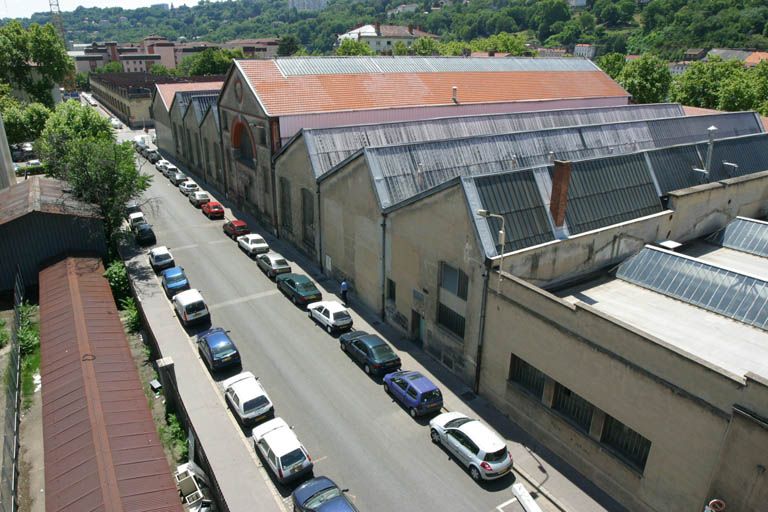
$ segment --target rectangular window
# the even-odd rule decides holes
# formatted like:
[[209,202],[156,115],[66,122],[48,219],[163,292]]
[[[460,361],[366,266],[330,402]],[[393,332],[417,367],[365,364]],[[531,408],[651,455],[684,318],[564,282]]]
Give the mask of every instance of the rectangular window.
[[281,217],[280,221],[281,227],[289,233],[292,233],[292,213],[291,206],[290,183],[285,177],[279,177],[280,192]]
[[517,383],[536,397],[541,400],[543,394],[546,378],[545,374],[513,354],[511,354],[510,359],[509,375],[508,380]]
[[438,303],[438,323],[463,339],[465,332],[465,318],[448,307],[441,303]]
[[463,300],[467,300],[468,282],[468,276],[463,272],[441,261],[440,268],[440,286]]
[[396,283],[392,280],[388,278],[387,281],[387,299],[393,302],[397,301],[396,300]]
[[609,447],[629,463],[643,473],[645,467],[651,446],[651,442],[640,434],[611,416],[606,415],[601,438],[601,442]]
[[593,405],[566,387],[556,382],[552,408],[560,413],[582,430],[589,432],[594,409]]

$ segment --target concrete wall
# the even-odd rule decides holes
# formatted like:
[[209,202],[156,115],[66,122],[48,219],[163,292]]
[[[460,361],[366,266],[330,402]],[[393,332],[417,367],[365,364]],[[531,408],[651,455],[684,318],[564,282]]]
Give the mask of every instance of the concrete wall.
[[[418,313],[425,320],[424,347],[426,351],[469,383],[474,382],[475,364],[485,272],[484,260],[479,250],[461,186],[454,186],[390,213],[387,218],[386,259],[386,277],[395,282],[396,292],[395,301],[387,300],[385,306],[386,320],[413,338],[417,337],[418,320],[413,313]],[[440,295],[439,283],[440,262],[444,262],[468,275],[469,283],[465,312],[465,335],[463,339],[437,323],[438,300]]]
[[152,100],[151,96],[147,95],[136,97],[129,97],[121,94],[121,89],[108,86],[100,82],[96,79],[90,78],[90,84],[94,97],[107,108],[109,109],[111,113],[125,124],[133,129],[154,126],[154,122],[150,115],[150,108]]
[[699,186],[670,193],[668,211],[600,230],[582,233],[566,240],[561,240],[506,254],[504,258],[504,270],[541,287],[564,282],[574,277],[599,270],[619,262],[640,249],[644,244],[667,239],[685,242],[704,236],[721,228],[738,215],[763,218],[768,212],[768,171]]
[[189,166],[189,156],[186,150],[186,138],[183,120],[183,116],[184,112],[181,112],[178,102],[173,101],[169,111],[169,124],[170,124],[174,150],[172,154],[178,161],[187,166]]
[[155,92],[153,95],[150,111],[154,121],[156,137],[156,144],[159,150],[164,154],[170,155],[171,157],[176,158],[173,135],[171,128],[169,112],[164,105],[159,93]]
[[[319,227],[318,220],[319,198],[317,193],[318,187],[311,165],[304,137],[300,137],[281,154],[275,162],[276,190],[280,237],[289,241],[300,250],[316,260],[318,264],[322,263],[319,257]],[[305,240],[304,234],[302,190],[307,190],[313,198],[314,206],[313,210],[315,233],[311,241]],[[290,219],[287,220],[281,199],[281,181],[284,177],[288,181],[290,189]]]
[[226,185],[225,181],[220,134],[216,124],[214,112],[210,109],[203,119],[199,129],[201,145],[201,156],[203,160],[203,165],[204,179],[215,184],[218,189],[225,190]]
[[349,282],[352,294],[376,311],[381,311],[382,305],[382,219],[367,167],[364,159],[358,158],[342,170],[320,183],[321,251],[320,258],[324,272],[339,279],[343,277]]
[[[719,373],[669,349],[660,341],[613,320],[584,304],[571,305],[510,275],[504,279],[503,296],[489,291],[481,375],[481,393],[528,432],[631,510],[701,510],[705,502],[714,497],[733,499],[730,494],[713,495],[710,491],[711,479],[718,473],[722,442],[729,431],[733,404],[740,403],[748,395],[755,406],[762,400],[762,414],[768,403],[768,387],[753,381],[742,382]],[[627,464],[600,440],[605,414],[611,415],[652,442],[646,466],[642,472]],[[576,428],[550,407],[555,380],[597,407],[588,433]],[[510,358],[512,353],[549,376],[543,396],[537,399],[509,379]],[[753,465],[756,458],[765,461],[768,451],[747,459],[732,458],[731,463],[739,468]],[[750,442],[750,435],[734,432],[736,446],[746,449]],[[754,447],[764,446],[766,439],[763,431]],[[740,479],[723,476],[727,483]],[[721,489],[725,494],[728,486],[724,483]]]
[[194,173],[203,177],[205,169],[203,163],[204,154],[201,145],[200,131],[196,116],[192,107],[189,107],[183,118],[183,127],[187,144],[188,151],[187,160],[187,164]]

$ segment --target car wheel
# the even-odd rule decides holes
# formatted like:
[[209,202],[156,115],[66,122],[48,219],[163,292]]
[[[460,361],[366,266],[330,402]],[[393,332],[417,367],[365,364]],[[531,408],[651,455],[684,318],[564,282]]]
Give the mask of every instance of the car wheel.
[[386,383],[384,383],[383,386],[385,393],[389,395],[391,394],[391,391]]
[[314,320],[314,318],[313,318],[311,310],[307,310],[309,311],[307,313],[309,318]]
[[328,333],[328,334],[332,334],[332,328],[329,324],[327,327],[326,325],[326,329]]
[[340,342],[340,349],[344,352],[346,352],[346,345],[342,342]]
[[292,296],[291,299],[293,304],[296,305],[297,303],[296,297],[294,296]]
[[474,466],[470,466],[470,475],[472,479],[476,482],[478,482],[482,480],[480,472],[478,468]]
[[430,434],[431,441],[436,444],[441,444],[439,433],[434,429],[431,429]]
[[366,374],[370,375],[371,373],[371,369],[369,365],[367,364],[364,365],[364,370]]
[[416,418],[417,416],[417,412],[415,408],[411,407],[410,409],[409,407],[409,413],[412,418]]

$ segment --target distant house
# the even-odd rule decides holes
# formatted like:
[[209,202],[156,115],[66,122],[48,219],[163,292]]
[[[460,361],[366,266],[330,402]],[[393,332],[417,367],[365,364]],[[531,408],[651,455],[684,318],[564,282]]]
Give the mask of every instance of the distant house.
[[387,11],[387,16],[392,17],[390,16],[395,16],[399,14],[416,12],[419,8],[419,4],[415,3],[410,4],[402,4],[394,8]]
[[760,62],[768,59],[768,52],[752,52],[745,60],[744,62],[747,67],[751,67],[756,66]]
[[706,60],[714,56],[718,56],[724,60],[731,60],[735,59],[744,62],[753,52],[748,50],[728,49],[719,48],[715,48],[707,52]]
[[562,47],[555,47],[551,48],[537,48],[537,57],[554,58],[558,58],[566,56],[568,53],[566,48]]
[[410,25],[406,26],[392,25],[383,25],[379,23],[360,26],[359,27],[338,36],[337,44],[341,44],[344,39],[350,39],[368,44],[371,49],[378,54],[383,54],[391,53],[397,42],[402,42],[409,48],[415,40],[422,37],[427,37],[435,39],[440,39],[435,35],[421,30]]
[[676,76],[684,73],[691,63],[687,61],[679,61],[677,62],[670,62],[668,66],[670,72],[672,76]]
[[694,61],[703,59],[707,53],[705,49],[699,48],[690,48],[685,51],[683,58],[683,61]]
[[568,0],[568,5],[573,8],[577,8],[586,7],[588,1],[584,0]]
[[576,44],[574,50],[573,54],[577,57],[582,57],[586,58],[591,59],[595,56],[596,50],[595,46],[590,44],[586,44],[580,43],[581,44]]
[[325,8],[327,4],[327,0],[289,0],[289,8],[294,9],[294,8],[299,11],[309,11],[320,10]]

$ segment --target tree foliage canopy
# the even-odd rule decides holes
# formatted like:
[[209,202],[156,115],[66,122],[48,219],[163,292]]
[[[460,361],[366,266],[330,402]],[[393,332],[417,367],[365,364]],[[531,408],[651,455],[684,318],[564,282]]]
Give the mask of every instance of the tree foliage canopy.
[[627,62],[618,76],[617,81],[633,96],[633,100],[639,103],[656,103],[666,101],[672,77],[666,62],[650,54],[646,54],[637,59]]
[[176,70],[179,75],[189,76],[222,75],[226,73],[234,59],[240,59],[245,58],[241,49],[213,48],[208,49],[183,59]]

